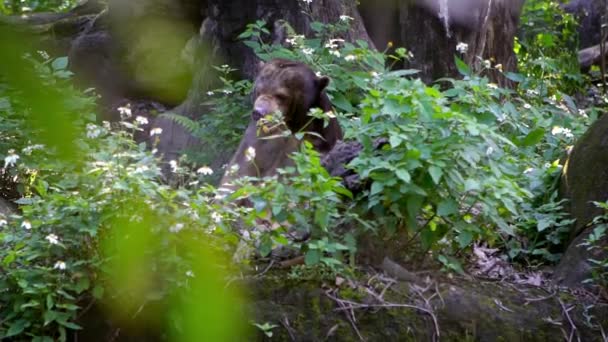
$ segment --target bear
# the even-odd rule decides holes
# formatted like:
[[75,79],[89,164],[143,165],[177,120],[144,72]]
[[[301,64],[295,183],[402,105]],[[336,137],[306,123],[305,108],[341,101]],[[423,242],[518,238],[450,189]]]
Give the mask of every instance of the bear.
[[[239,145],[219,185],[223,187],[229,186],[233,180],[245,176],[257,177],[261,178],[275,175],[277,169],[291,165],[290,154],[298,150],[302,142],[293,135],[298,132],[306,132],[303,139],[310,141],[315,149],[322,154],[329,152],[338,140],[342,139],[342,130],[336,118],[332,116],[327,124],[324,119],[309,117],[308,112],[314,108],[319,108],[324,112],[331,112],[332,106],[325,90],[330,80],[324,76],[317,76],[305,63],[283,59],[274,59],[260,65],[260,69],[254,83],[253,96],[254,103],[249,124]],[[277,112],[281,113],[285,127],[274,127],[269,129],[263,125],[264,118]],[[292,134],[281,134],[279,131],[287,128]]]

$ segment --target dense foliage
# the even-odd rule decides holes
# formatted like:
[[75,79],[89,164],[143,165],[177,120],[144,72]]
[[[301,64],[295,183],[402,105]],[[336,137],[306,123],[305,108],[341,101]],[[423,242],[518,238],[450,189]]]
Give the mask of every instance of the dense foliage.
[[[191,170],[182,160],[164,163],[152,147],[134,143],[133,134],[149,123],[142,117],[132,117],[128,107],[121,108],[122,122],[98,124],[93,113],[93,97],[71,88],[66,58],[27,57],[21,67],[36,71],[41,89],[57,89],[63,94],[60,114],[34,125],[32,109],[42,108],[31,101],[31,89],[0,80],[0,144],[2,196],[18,202],[20,211],[0,218],[0,337],[38,340],[65,340],[69,329],[78,330],[77,319],[87,305],[100,300],[108,302],[113,319],[137,316],[142,305],[161,302],[167,325],[159,329],[192,340],[223,340],[241,333],[228,324],[237,322],[229,308],[238,308],[238,296],[223,287],[227,271],[220,258],[224,251],[233,256],[232,264],[245,270],[255,252],[263,257],[279,246],[304,252],[306,264],[319,273],[347,272],[355,263],[364,236],[389,241],[407,241],[442,263],[446,269],[462,272],[463,256],[477,243],[500,248],[508,259],[533,262],[556,262],[570,223],[557,201],[556,184],[565,151],[599,113],[593,108],[579,110],[571,96],[584,83],[573,63],[573,39],[571,17],[558,24],[552,20],[558,9],[544,1],[528,1],[518,53],[522,73],[505,75],[520,83],[517,90],[502,89],[455,57],[462,78],[441,80],[443,86],[422,84],[414,70],[391,70],[392,63],[410,56],[405,48],[381,52],[371,50],[364,41],[346,42],[341,38],[353,19],[345,16],[333,24],[312,23],[313,37],[298,36],[290,28],[284,45],[269,45],[264,21],[252,23],[240,38],[264,60],[279,57],[301,60],[333,80],[327,89],[348,139],[361,141],[363,152],[349,165],[361,178],[365,191],[354,196],[322,167],[320,157],[307,143],[293,156],[295,166],[281,171],[282,178],[239,180],[240,188],[230,194],[210,186],[224,170],[207,167],[236,145],[246,124],[251,81],[232,81],[230,66],[218,67],[223,87],[209,91],[207,105],[215,110],[196,122],[169,114],[215,149],[194,157],[199,166]],[[61,147],[47,143],[44,125],[69,128],[70,154],[61,154]],[[604,218],[598,218],[596,241],[605,233]],[[308,241],[293,240],[294,233],[310,233]],[[605,277],[606,261],[597,261],[600,278]],[[233,201],[246,198],[253,206],[241,208]],[[162,165],[168,168],[171,186],[161,172]],[[200,318],[215,329],[201,330]],[[502,70],[487,60],[484,67]],[[67,127],[47,120],[65,120]],[[546,17],[540,9],[550,9],[553,14]],[[542,23],[551,29],[535,31]],[[267,333],[269,325],[255,324]],[[192,308],[187,302],[205,303]],[[295,269],[295,278],[306,271]],[[376,141],[387,141],[378,149]],[[311,115],[328,116],[317,111]]]
[[0,3],[0,14],[14,15],[15,14],[26,14],[32,12],[64,12],[70,9],[76,5],[77,0],[2,0]]

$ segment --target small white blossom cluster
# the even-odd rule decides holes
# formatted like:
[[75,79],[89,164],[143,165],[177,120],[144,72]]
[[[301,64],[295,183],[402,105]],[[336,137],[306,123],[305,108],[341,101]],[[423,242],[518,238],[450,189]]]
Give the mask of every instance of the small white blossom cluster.
[[303,54],[308,55],[312,55],[314,51],[314,49],[310,48],[303,48],[302,51]]
[[117,108],[117,109],[120,114],[122,120],[124,120],[129,118],[132,116],[132,112],[129,104],[128,106],[122,106]]
[[245,154],[246,159],[250,162],[255,159],[256,153],[256,149],[250,146],[246,151]]
[[305,37],[302,35],[294,35],[289,38],[285,39],[286,43],[292,46],[296,46],[301,45]]
[[49,60],[50,58],[49,54],[45,51],[39,50],[36,52],[45,60]]
[[468,50],[468,44],[461,42],[457,44],[456,49],[459,53],[463,54],[467,52]]
[[176,223],[176,224],[170,227],[169,230],[172,233],[177,233],[181,231],[184,227],[184,224],[182,223]]
[[552,135],[563,135],[568,138],[573,138],[573,135],[570,129],[558,126],[554,126],[551,131]]
[[102,128],[94,124],[90,123],[86,125],[86,134],[87,138],[94,139],[98,137],[103,133]]
[[173,173],[177,172],[178,166],[177,161],[175,160],[171,160],[170,162],[169,160],[169,165],[171,169],[171,170]]
[[161,129],[163,128],[154,128],[150,130],[150,136],[159,135],[161,135],[163,130]]
[[10,167],[14,166],[19,158],[20,158],[19,155],[17,155],[13,149],[9,149],[11,150],[8,150],[8,154],[4,159],[5,165],[4,163],[4,168]]
[[137,116],[135,120],[136,123],[140,125],[147,125],[149,123],[147,118],[142,116]]
[[347,15],[342,15],[338,18],[340,18],[340,21],[347,22],[348,22],[354,19],[354,18]]
[[54,269],[63,270],[67,269],[65,268],[67,267],[65,262],[63,261],[57,261],[54,265]]
[[29,155],[35,150],[42,150],[44,147],[44,145],[40,144],[34,144],[36,145],[31,145],[26,147],[22,149],[22,151],[25,155]]
[[59,239],[57,235],[53,234],[50,234],[45,237],[45,238],[51,245],[55,245],[59,244]]
[[213,170],[210,168],[206,166],[202,166],[204,167],[200,167],[196,172],[199,174],[206,175],[211,175],[213,174]]

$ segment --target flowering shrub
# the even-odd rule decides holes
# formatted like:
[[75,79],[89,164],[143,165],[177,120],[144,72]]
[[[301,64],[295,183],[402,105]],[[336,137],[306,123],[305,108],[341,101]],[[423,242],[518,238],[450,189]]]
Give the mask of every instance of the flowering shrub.
[[[38,131],[33,130],[21,90],[4,83],[0,89],[0,146],[4,164],[1,172],[10,175],[11,182],[19,184],[19,213],[0,218],[0,318],[0,337],[39,340],[66,340],[67,329],[80,329],[76,317],[82,309],[101,299],[111,308],[112,318],[119,321],[124,317],[131,319],[141,306],[151,301],[164,301],[171,312],[166,331],[182,336],[199,325],[190,318],[213,310],[212,326],[221,327],[234,320],[215,301],[225,292],[228,301],[237,301],[238,297],[215,286],[224,286],[213,279],[220,274],[208,265],[215,258],[214,253],[230,246],[230,214],[212,202],[215,195],[213,187],[196,185],[214,172],[209,167],[201,167],[195,175],[175,161],[170,162],[172,170],[190,181],[180,188],[172,188],[161,183],[160,158],[133,141],[133,134],[149,124],[145,118],[140,117],[111,126],[107,121],[100,125],[84,114],[72,124],[78,159],[63,158],[52,149],[40,144]],[[53,87],[61,87],[67,103],[65,121],[75,113],[86,113],[92,109],[93,100],[63,84],[53,83]],[[49,63],[31,60],[24,68],[36,67],[44,78],[54,79],[45,67]],[[193,309],[185,304],[198,295],[200,302],[210,303],[207,309]],[[228,336],[219,333],[213,338],[193,338],[193,340],[221,340]],[[120,109],[122,118],[128,119],[132,113],[127,106]],[[151,135],[157,135],[160,129],[152,128]]]

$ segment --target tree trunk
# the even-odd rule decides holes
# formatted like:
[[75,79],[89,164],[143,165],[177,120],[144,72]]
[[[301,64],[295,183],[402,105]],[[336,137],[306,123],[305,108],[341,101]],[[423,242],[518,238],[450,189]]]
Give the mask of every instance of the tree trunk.
[[[385,47],[388,42],[392,42],[395,47],[404,47],[413,53],[413,58],[401,67],[421,70],[421,78],[428,83],[443,77],[457,77],[458,73],[454,60],[454,55],[460,55],[455,49],[460,42],[468,45],[468,51],[461,57],[477,72],[484,70],[483,61],[490,60],[493,67],[500,63],[503,71],[516,71],[517,65],[513,47],[519,17],[524,0],[467,0],[456,2],[445,0],[412,0],[408,1],[390,0],[375,0],[362,0],[362,15],[373,39],[379,47]],[[502,86],[512,87],[513,83],[504,77],[501,72],[494,68],[486,71],[491,80]]]
[[[199,117],[210,110],[203,105],[207,92],[217,79],[214,75],[213,65],[227,64],[234,68],[238,69],[241,77],[251,79],[255,78],[256,66],[259,60],[251,49],[237,38],[245,30],[247,25],[258,20],[265,20],[271,34],[267,38],[269,42],[283,43],[285,34],[282,23],[287,22],[300,34],[311,35],[310,21],[318,21],[326,23],[337,22],[341,14],[353,17],[352,27],[345,38],[351,41],[362,39],[372,44],[356,7],[355,1],[331,0],[312,1],[311,8],[312,18],[302,13],[303,0],[261,0],[257,1],[245,0],[209,0],[205,12],[207,16],[202,25],[198,41],[200,53],[196,54],[195,69],[192,85],[185,101],[174,110],[175,113],[191,117]],[[160,118],[153,125],[163,128],[163,134],[158,149],[168,160],[177,159],[183,149],[198,147],[202,145],[180,125],[170,119]],[[219,160],[217,164],[227,163],[230,153],[227,153],[226,160]]]

